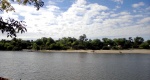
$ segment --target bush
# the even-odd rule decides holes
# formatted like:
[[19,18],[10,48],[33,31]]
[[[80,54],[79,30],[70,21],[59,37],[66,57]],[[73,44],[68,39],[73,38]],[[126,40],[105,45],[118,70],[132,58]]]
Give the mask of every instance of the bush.
[[15,48],[14,46],[12,50],[14,51],[23,50],[20,48],[15,46]]
[[110,48],[111,47],[105,46],[101,49],[106,50],[110,50]]
[[146,42],[142,43],[139,47],[139,48],[144,49],[150,49],[150,47],[148,43]]
[[113,46],[112,49],[114,50],[118,50],[120,49],[116,46]]

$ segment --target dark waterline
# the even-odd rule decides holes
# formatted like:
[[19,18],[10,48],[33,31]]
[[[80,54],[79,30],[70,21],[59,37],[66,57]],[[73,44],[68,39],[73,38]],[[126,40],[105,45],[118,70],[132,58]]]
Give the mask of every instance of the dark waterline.
[[150,55],[148,54],[98,54],[78,53],[51,53],[31,52],[23,52],[19,51],[15,52],[11,51],[0,51],[0,77],[6,77],[15,80],[20,80],[18,79],[25,80],[149,80],[150,78]]

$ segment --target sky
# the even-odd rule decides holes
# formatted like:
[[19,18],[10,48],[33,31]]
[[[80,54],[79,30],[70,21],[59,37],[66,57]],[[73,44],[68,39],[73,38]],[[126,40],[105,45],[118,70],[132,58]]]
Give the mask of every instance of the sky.
[[[38,39],[42,37],[51,37],[54,39],[58,39],[64,37],[72,37],[79,38],[80,35],[85,34],[86,34],[87,38],[92,39],[97,39],[105,38],[105,37],[114,39],[115,38],[123,38],[134,37],[139,36],[144,38],[145,40],[150,39],[150,0],[43,0],[45,3],[44,7],[40,8],[38,12],[34,6],[29,6],[19,5],[16,3],[12,3],[13,7],[15,8],[15,12],[5,12],[5,11],[0,14],[3,18],[9,18],[7,17],[13,18],[17,20],[22,20],[26,22],[27,27],[27,32],[22,34],[17,34],[17,38],[28,39],[34,39],[32,40]],[[6,34],[4,34],[0,33],[0,39],[10,39],[12,38],[7,38]]]

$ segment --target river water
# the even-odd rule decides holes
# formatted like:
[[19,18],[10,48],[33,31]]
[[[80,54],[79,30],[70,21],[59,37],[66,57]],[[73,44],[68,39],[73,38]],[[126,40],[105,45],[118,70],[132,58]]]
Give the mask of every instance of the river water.
[[150,55],[148,54],[99,54],[79,53],[52,53],[32,52],[27,52],[15,51],[17,52],[11,51],[0,51],[0,77],[5,77],[9,78],[13,80],[63,80],[150,80]]

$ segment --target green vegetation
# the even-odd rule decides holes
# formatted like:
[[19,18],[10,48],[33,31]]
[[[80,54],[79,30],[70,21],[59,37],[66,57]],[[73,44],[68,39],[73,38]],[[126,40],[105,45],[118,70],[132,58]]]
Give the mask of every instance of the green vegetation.
[[20,50],[25,49],[42,50],[73,50],[78,50],[82,49],[87,50],[101,50],[99,49],[107,50],[114,49],[112,50],[129,49],[150,49],[150,40],[144,41],[145,40],[141,37],[136,37],[132,39],[132,37],[127,38],[129,39],[123,38],[117,38],[113,39],[103,38],[102,40],[98,39],[94,39],[92,40],[87,38],[85,34],[82,35],[78,37],[80,38],[78,39],[70,37],[66,37],[56,40],[55,40],[50,37],[48,38],[44,37],[40,39],[34,40],[36,41],[30,40],[25,40],[13,38],[12,40],[6,40],[2,39],[0,42],[0,50]]

